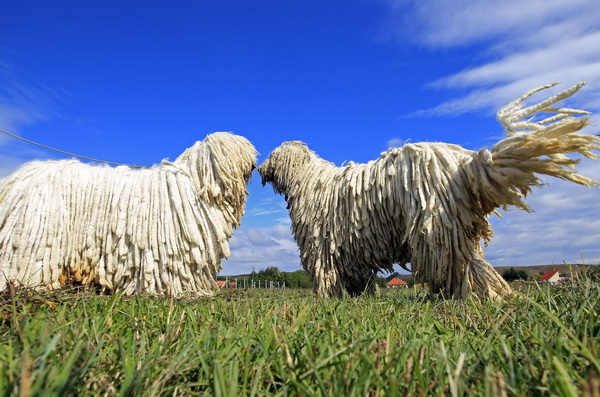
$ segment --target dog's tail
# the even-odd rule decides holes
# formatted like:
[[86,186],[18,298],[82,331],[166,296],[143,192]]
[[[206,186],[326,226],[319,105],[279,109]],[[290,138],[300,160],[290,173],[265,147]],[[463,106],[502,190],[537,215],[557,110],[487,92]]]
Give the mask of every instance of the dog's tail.
[[[507,138],[497,143],[491,150],[483,149],[474,155],[474,159],[471,163],[472,191],[477,195],[484,213],[490,213],[499,207],[505,208],[512,205],[527,211],[532,211],[523,199],[531,191],[531,187],[543,185],[537,175],[547,175],[566,180],[585,186],[599,186],[598,182],[590,178],[578,174],[575,166],[582,159],[567,156],[567,154],[578,154],[595,160],[598,156],[592,152],[600,150],[600,137],[579,132],[590,123],[589,118],[575,116],[591,114],[590,112],[574,109],[551,107],[556,103],[576,93],[585,84],[582,82],[535,105],[523,108],[523,101],[534,94],[556,84],[542,86],[528,92],[499,111],[497,117],[506,130]],[[532,120],[538,113],[553,113],[555,114],[540,121]]]

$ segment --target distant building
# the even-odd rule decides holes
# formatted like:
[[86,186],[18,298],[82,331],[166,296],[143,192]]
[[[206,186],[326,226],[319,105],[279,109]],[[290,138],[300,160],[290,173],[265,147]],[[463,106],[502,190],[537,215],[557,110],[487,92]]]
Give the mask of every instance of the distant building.
[[386,285],[387,288],[393,288],[402,287],[406,287],[408,284],[406,282],[399,278],[393,278],[393,279],[389,281]]
[[561,270],[555,269],[551,270],[549,270],[544,273],[538,280],[540,282],[546,282],[551,284],[555,284],[558,283],[561,278],[560,271]]
[[218,280],[216,281],[218,288],[235,288],[236,283],[235,282],[231,282],[227,280]]

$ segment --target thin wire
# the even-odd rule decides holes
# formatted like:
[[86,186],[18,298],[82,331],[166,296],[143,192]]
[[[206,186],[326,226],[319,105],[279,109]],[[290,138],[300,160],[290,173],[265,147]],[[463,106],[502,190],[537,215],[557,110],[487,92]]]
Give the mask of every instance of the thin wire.
[[124,164],[106,161],[92,158],[71,153],[57,149],[44,145],[31,141],[21,137],[0,129],[0,132],[15,138],[37,146],[47,149],[51,150],[71,156],[93,161],[114,165],[121,166],[125,166],[138,169],[147,168],[151,167],[132,165]]

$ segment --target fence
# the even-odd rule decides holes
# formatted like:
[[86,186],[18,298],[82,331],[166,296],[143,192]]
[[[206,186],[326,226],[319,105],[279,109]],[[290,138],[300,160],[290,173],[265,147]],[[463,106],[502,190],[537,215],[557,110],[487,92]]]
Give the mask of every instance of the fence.
[[238,282],[238,278],[231,280],[226,278],[225,280],[217,280],[218,288],[244,288],[242,289],[251,288],[276,289],[285,289],[286,287],[285,282],[275,281],[262,280],[248,279],[243,279]]

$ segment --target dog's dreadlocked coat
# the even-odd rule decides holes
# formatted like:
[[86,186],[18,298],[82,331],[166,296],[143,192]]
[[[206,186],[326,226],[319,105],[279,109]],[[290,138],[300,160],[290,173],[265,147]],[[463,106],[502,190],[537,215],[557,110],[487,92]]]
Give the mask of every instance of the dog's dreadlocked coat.
[[[464,298],[469,295],[494,297],[510,294],[511,288],[483,257],[480,241],[487,242],[493,234],[487,216],[500,207],[515,206],[521,210],[531,211],[523,199],[533,186],[542,186],[536,174],[550,175],[586,186],[597,186],[597,182],[576,173],[574,165],[579,161],[564,154],[578,153],[590,158],[596,158],[592,151],[600,149],[600,139],[595,136],[577,133],[590,121],[572,115],[589,114],[579,110],[549,108],[555,103],[579,91],[581,83],[534,106],[522,108],[522,102],[535,93],[551,86],[544,86],[528,92],[498,112],[498,118],[506,130],[507,138],[497,143],[491,150],[485,149],[475,152],[456,145],[441,143],[416,143],[389,150],[379,158],[364,164],[350,164],[341,168],[320,158],[301,141],[286,142],[272,152],[259,169],[264,184],[271,183],[275,191],[285,195],[292,223],[292,231],[301,251],[301,263],[313,280],[315,292],[322,296],[341,296],[344,290],[353,295],[374,291],[374,277],[381,268],[392,272],[395,262],[403,266],[410,262],[414,277],[429,286],[431,292],[439,293],[448,298]],[[539,112],[557,113],[538,122],[523,119]]]
[[257,151],[246,138],[228,133],[214,133],[190,147],[173,162],[165,161],[149,169],[135,170],[125,167],[93,166],[73,160],[29,162],[0,182],[0,290],[6,288],[8,282],[41,289],[55,289],[67,283],[94,284],[111,291],[122,291],[127,294],[138,293],[177,295],[184,293],[210,295],[216,287],[214,277],[221,268],[221,259],[229,256],[228,240],[242,217],[247,193],[246,185],[256,164]]

